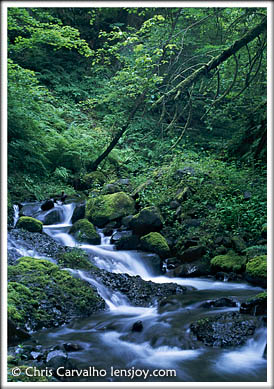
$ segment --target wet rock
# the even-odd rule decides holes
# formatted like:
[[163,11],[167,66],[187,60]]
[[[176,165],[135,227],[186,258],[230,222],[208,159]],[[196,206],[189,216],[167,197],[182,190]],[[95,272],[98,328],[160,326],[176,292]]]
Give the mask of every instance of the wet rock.
[[83,349],[83,347],[78,344],[74,343],[64,343],[63,345],[64,349],[68,352],[74,352],[79,351]]
[[193,277],[206,276],[210,274],[210,270],[209,266],[208,261],[200,260],[189,263],[185,263],[175,268],[173,273],[175,277]]
[[129,215],[127,216],[126,216],[121,219],[121,223],[124,227],[129,228],[130,223],[133,217],[133,215]]
[[198,245],[200,246],[195,246],[187,248],[183,253],[177,255],[183,261],[188,262],[192,262],[196,260],[201,259],[203,255],[204,255],[206,251],[204,246],[202,246]]
[[143,329],[143,325],[142,321],[139,321],[135,322],[132,326],[131,331],[134,332],[141,332]]
[[111,243],[115,243],[114,244],[120,240],[120,239],[124,237],[128,237],[132,236],[132,231],[117,231],[119,232],[115,232],[112,236],[111,239]]
[[40,214],[37,218],[45,225],[50,225],[57,224],[61,222],[61,215],[59,211],[59,210],[54,208],[47,212],[43,214]]
[[86,202],[82,202],[82,203],[77,204],[74,209],[73,212],[71,221],[72,223],[73,224],[80,219],[83,219],[85,216],[85,210]]
[[8,319],[8,343],[9,345],[21,343],[19,342],[29,339],[31,336],[28,332],[23,329],[20,328],[18,324],[14,322],[10,319]]
[[[8,232],[8,252],[10,252],[10,249],[16,249],[19,245],[24,249],[29,251],[29,255],[32,255],[34,249],[39,255],[44,255],[45,257],[49,257],[54,258],[57,254],[61,252],[65,252],[71,249],[65,247],[58,243],[51,237],[44,233],[32,233],[28,231],[19,229],[14,229]],[[11,250],[11,255],[13,256],[15,250]],[[19,254],[21,258],[23,254]]]
[[258,320],[251,316],[241,314],[237,312],[229,312],[203,318],[190,325],[191,332],[195,335],[198,340],[203,342],[206,346],[213,347],[227,347],[243,345],[254,333],[256,329],[260,325]]
[[266,315],[267,313],[267,296],[266,292],[263,292],[246,301],[241,304],[240,309],[240,313],[255,315]]
[[201,307],[205,308],[218,307],[237,307],[237,303],[233,299],[224,297],[218,299],[205,302],[201,304]]
[[30,354],[30,355],[34,361],[35,360],[40,361],[43,357],[43,353],[35,351],[32,351]]
[[137,215],[133,216],[129,224],[129,227],[133,230],[135,234],[141,235],[145,235],[153,231],[160,231],[163,225],[163,219],[161,214],[158,208],[156,207],[150,206],[152,207],[147,207],[142,209]]
[[183,294],[187,292],[187,288],[173,283],[169,283],[157,284],[151,281],[145,281],[139,276],[130,276],[127,274],[119,274],[111,273],[105,270],[101,269],[92,271],[93,276],[99,281],[103,283],[107,288],[109,288],[115,292],[120,292],[124,294],[128,299],[130,303],[136,306],[146,307],[152,305],[160,299],[167,296],[174,295]]
[[136,250],[139,246],[140,241],[138,236],[136,235],[132,235],[130,236],[123,236],[116,241],[115,244],[115,248],[118,250]]
[[46,211],[51,209],[54,208],[54,202],[51,198],[50,200],[46,200],[45,202],[41,204],[41,209],[42,211]]

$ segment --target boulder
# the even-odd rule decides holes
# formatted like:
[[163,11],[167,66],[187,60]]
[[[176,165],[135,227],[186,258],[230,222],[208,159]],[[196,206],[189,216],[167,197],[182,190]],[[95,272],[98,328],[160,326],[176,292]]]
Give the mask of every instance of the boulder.
[[140,320],[136,322],[132,325],[131,331],[134,332],[141,332],[143,329],[143,324],[141,320]]
[[115,242],[115,246],[117,250],[137,250],[138,247],[140,242],[139,237],[136,235],[132,235],[130,236],[124,236],[120,238]]
[[93,172],[85,174],[81,179],[81,183],[80,186],[82,190],[90,189],[91,188],[97,185],[103,185],[106,180],[106,178],[104,174],[102,172],[98,171],[93,171]]
[[128,237],[132,236],[132,231],[119,231],[115,232],[112,236],[110,241],[113,245],[114,242],[114,244],[118,241],[123,237]]
[[145,251],[152,252],[157,254],[162,258],[166,258],[170,255],[170,250],[165,238],[159,233],[157,232],[150,232],[150,233],[140,238],[141,248]]
[[267,293],[263,292],[242,303],[240,307],[240,313],[244,313],[254,315],[266,315],[267,313]]
[[184,250],[182,254],[178,254],[178,257],[185,262],[192,262],[196,260],[201,259],[202,257],[205,253],[206,252],[205,247],[200,245],[201,246],[196,246],[190,247],[185,250]]
[[140,253],[141,257],[145,264],[146,264],[154,271],[154,275],[155,273],[158,275],[162,273],[162,260],[159,255],[158,255],[154,253]]
[[201,307],[205,308],[218,307],[237,307],[237,303],[233,299],[224,297],[218,299],[205,302],[201,304]]
[[253,284],[261,286],[264,288],[267,286],[267,256],[265,255],[261,255],[251,259],[247,264],[246,266],[245,279],[249,282]]
[[152,207],[147,207],[141,210],[137,215],[133,216],[130,222],[129,221],[129,226],[136,234],[140,235],[144,235],[150,232],[155,231],[160,231],[163,226],[163,219],[161,214],[158,208],[151,206]]
[[85,209],[86,203],[84,202],[76,204],[76,205],[73,211],[71,222],[74,223],[80,219],[83,219],[85,216]]
[[42,233],[43,229],[43,223],[40,221],[31,217],[25,216],[21,216],[17,222],[16,227],[17,228],[21,228],[26,230],[30,232],[37,232]]
[[101,238],[97,231],[96,230],[93,224],[86,219],[80,219],[72,225],[69,232],[80,242],[85,242],[89,243],[93,245],[97,245],[101,243]]
[[54,202],[51,198],[50,200],[46,200],[45,202],[41,204],[41,209],[42,211],[46,211],[51,209],[54,208]]
[[134,215],[130,215],[126,216],[121,219],[121,223],[124,227],[129,228],[130,221],[132,220],[133,216]]
[[39,220],[45,225],[51,225],[60,223],[62,219],[61,218],[61,214],[59,210],[55,208],[54,208],[45,213],[38,216]]
[[230,250],[227,254],[223,255],[219,255],[212,258],[210,262],[211,266],[211,270],[214,272],[222,271],[227,272],[240,272],[244,270],[245,269],[246,259],[244,256],[240,256],[237,254],[232,250]]
[[210,268],[208,262],[209,261],[200,260],[199,260],[189,263],[185,263],[179,266],[174,269],[173,274],[176,277],[195,277],[206,276],[210,274]]
[[203,318],[190,325],[191,332],[195,335],[198,340],[203,342],[206,346],[215,347],[233,347],[243,345],[254,333],[256,329],[260,326],[260,322],[254,317],[241,314],[237,312],[227,312]]
[[12,321],[13,320],[8,319],[8,331],[7,329],[8,335],[8,345],[15,345],[30,338],[31,337],[29,333],[26,331],[18,327],[18,325]]
[[237,253],[242,254],[246,248],[246,244],[242,237],[240,236],[235,236],[231,238],[233,250],[234,249]]
[[133,199],[129,196],[123,192],[119,192],[113,194],[103,195],[93,198],[87,201],[86,208],[86,215],[87,219],[96,225],[102,227],[106,225],[110,221],[119,219],[130,214],[134,213],[135,209],[135,204]]
[[8,266],[8,318],[14,322],[20,329],[35,331],[44,328],[56,327],[69,322],[76,317],[87,317],[93,313],[104,309],[105,303],[96,290],[88,283],[82,280],[74,278],[69,271],[62,270],[56,265],[47,260],[40,259],[29,257],[21,257],[15,266]]
[[104,194],[111,194],[116,193],[121,191],[121,189],[119,185],[111,183],[110,183],[108,184],[107,184],[103,187],[102,192]]

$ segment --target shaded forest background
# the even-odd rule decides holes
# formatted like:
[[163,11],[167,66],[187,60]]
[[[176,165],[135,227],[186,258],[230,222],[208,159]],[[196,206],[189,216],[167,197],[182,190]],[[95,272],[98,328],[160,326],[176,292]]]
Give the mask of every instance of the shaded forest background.
[[[8,174],[9,206],[15,201],[40,200],[54,196],[64,190],[69,195],[93,196],[107,183],[114,183],[120,179],[129,178],[132,190],[140,206],[157,205],[165,217],[165,227],[172,236],[179,236],[185,229],[184,220],[189,217],[202,219],[201,232],[217,230],[241,234],[245,238],[259,239],[266,217],[266,33],[266,8],[28,8],[10,7],[8,11]],[[207,66],[209,62],[258,27],[262,26],[249,41],[212,69]],[[183,206],[179,210],[170,203],[182,186],[186,189]],[[183,80],[189,80],[186,88],[182,87]],[[192,76],[202,68],[198,78]],[[98,159],[107,150],[102,160]]]

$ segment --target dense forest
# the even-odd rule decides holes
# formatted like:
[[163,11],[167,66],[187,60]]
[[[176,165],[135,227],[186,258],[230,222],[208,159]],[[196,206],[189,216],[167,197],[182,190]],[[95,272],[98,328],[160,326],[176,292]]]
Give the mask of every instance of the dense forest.
[[[250,283],[266,290],[266,244],[267,70],[267,9],[255,7],[213,7],[173,8],[166,7],[134,8],[8,7],[8,217],[9,231],[18,242],[22,237],[18,231],[22,228],[34,233],[41,228],[31,229],[24,218],[32,216],[45,226],[54,224],[26,210],[27,205],[55,201],[64,193],[63,205],[71,201],[85,204],[84,215],[74,218],[70,233],[81,243],[92,233],[91,245],[100,243],[99,230],[111,238],[117,249],[150,252],[159,255],[161,274],[182,277],[217,277]],[[18,343],[21,336],[16,331],[37,330],[63,324],[66,320],[56,319],[56,324],[45,314],[40,327],[38,318],[41,313],[34,303],[30,311],[22,295],[39,299],[37,286],[30,286],[26,270],[61,280],[59,267],[47,269],[42,259],[40,270],[29,254],[9,263],[9,318]],[[85,254],[75,249],[57,254],[59,266],[69,268],[86,261]],[[94,307],[95,302],[81,292],[81,280],[72,277],[77,298],[82,298]],[[253,298],[253,306],[266,305],[266,294]],[[36,313],[28,329],[23,325],[33,308]],[[141,284],[126,287],[136,289],[135,306],[143,306],[137,296]],[[101,280],[107,276],[95,269],[96,262],[91,270]],[[10,361],[14,364],[22,364],[11,350]],[[200,323],[191,328],[199,340]],[[74,315],[70,309],[61,315],[82,316],[78,311]],[[14,222],[17,205],[20,219]],[[133,235],[123,235],[124,231],[133,231]],[[150,294],[159,293],[151,289]]]

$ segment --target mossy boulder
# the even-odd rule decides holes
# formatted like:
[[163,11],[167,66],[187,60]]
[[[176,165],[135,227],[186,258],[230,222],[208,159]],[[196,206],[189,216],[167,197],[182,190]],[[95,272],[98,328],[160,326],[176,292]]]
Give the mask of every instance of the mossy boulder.
[[92,287],[87,283],[79,279],[74,278],[69,271],[62,270],[56,265],[47,260],[37,259],[30,257],[23,257],[18,260],[17,265],[8,267],[8,318],[21,328],[28,330],[39,330],[37,329],[59,326],[70,321],[76,317],[87,317],[93,313],[106,307],[104,301]]
[[168,244],[166,240],[160,233],[156,232],[151,232],[140,239],[141,244],[141,248],[145,251],[152,252],[157,254],[162,258],[166,258],[170,255],[170,250]]
[[90,261],[88,255],[85,251],[78,248],[74,248],[70,251],[61,253],[57,256],[58,264],[63,267],[75,269],[91,270],[97,268]]
[[240,313],[245,313],[253,315],[266,315],[267,313],[267,294],[266,292],[262,292],[250,298],[245,302],[242,303],[240,307]]
[[43,224],[41,221],[31,217],[25,216],[21,216],[23,217],[20,217],[16,225],[16,228],[22,228],[30,232],[37,232],[42,233],[43,229]]
[[85,242],[89,243],[93,245],[97,245],[100,244],[101,240],[100,236],[91,222],[86,219],[81,219],[74,223],[69,232],[80,242]]
[[266,287],[267,283],[267,256],[265,255],[262,255],[255,257],[248,262],[246,266],[246,270],[245,275],[246,280],[256,285],[263,286],[261,287]]
[[245,269],[246,259],[244,256],[240,256],[236,254],[233,250],[230,250],[227,254],[223,255],[219,255],[212,258],[210,262],[211,266],[211,270],[214,272],[222,271],[227,272],[240,272],[244,270]]
[[101,186],[105,183],[106,179],[106,177],[103,173],[99,171],[95,171],[95,172],[88,173],[82,177],[81,182],[81,189],[89,189],[96,186]]
[[97,226],[102,227],[111,221],[119,219],[130,214],[134,213],[135,209],[135,204],[133,199],[129,196],[123,192],[119,192],[112,194],[104,195],[100,195],[87,201],[86,208],[86,218]]
[[164,222],[163,218],[158,208],[153,206],[149,207],[147,207],[141,210],[137,215],[133,216],[129,224],[129,226],[136,234],[140,235],[144,235],[154,231],[160,231],[163,226],[163,222]]

